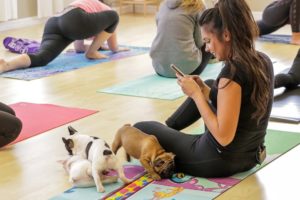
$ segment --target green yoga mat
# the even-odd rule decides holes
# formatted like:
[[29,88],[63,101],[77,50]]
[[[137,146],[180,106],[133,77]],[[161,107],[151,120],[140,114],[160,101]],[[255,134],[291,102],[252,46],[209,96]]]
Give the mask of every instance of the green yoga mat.
[[[107,88],[100,89],[97,91],[103,93],[116,94],[130,96],[150,98],[168,100],[174,100],[183,96],[184,95],[177,83],[177,78],[169,78],[163,77],[153,74],[154,75],[149,75],[138,79],[130,81]],[[200,76],[203,80],[210,79],[215,79],[222,67],[222,62],[212,64],[208,64],[204,71],[202,72]]]
[[[161,199],[174,200],[178,199],[199,200],[211,200],[233,186],[253,173],[257,171],[281,155],[294,147],[300,143],[300,133],[285,132],[281,131],[269,130],[266,137],[267,158],[263,164],[243,173],[236,174],[230,177],[224,178],[202,178],[194,177],[180,173],[174,174],[173,178],[160,181],[148,181],[146,176],[141,176],[145,178],[142,183],[138,178],[133,182],[140,190],[126,190],[120,182],[104,186],[106,190],[105,194],[101,193],[97,193],[95,187],[87,188],[72,188],[50,199],[53,200],[72,200],[70,199],[83,200],[110,199],[131,199]],[[203,132],[200,129],[192,133],[195,134]],[[126,176],[133,175],[127,173],[125,169]]]

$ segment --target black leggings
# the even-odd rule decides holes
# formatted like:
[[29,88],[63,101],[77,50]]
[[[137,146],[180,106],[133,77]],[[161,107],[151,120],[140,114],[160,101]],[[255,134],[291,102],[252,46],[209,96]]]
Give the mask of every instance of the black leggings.
[[167,126],[158,122],[150,121],[145,122],[140,122],[135,124],[134,126],[144,132],[148,134],[155,135],[162,147],[168,152],[172,152],[176,155],[175,160],[176,171],[186,173],[190,175],[201,177],[224,177],[232,175],[236,173],[248,170],[254,167],[256,164],[254,160],[247,159],[243,158],[237,159],[224,159],[222,155],[218,151],[215,144],[214,145],[214,140],[209,132],[204,133],[199,135],[186,134],[174,129]]
[[20,133],[22,128],[22,122],[15,116],[15,112],[8,106],[0,102],[0,144],[0,148],[10,143],[16,139]]
[[[187,127],[195,122],[201,118],[201,116],[193,99],[189,98],[187,98],[185,102],[183,102],[179,108],[166,120],[166,124],[170,127],[177,130],[181,130]],[[214,84],[214,80],[210,79],[208,80],[206,80],[205,83],[211,88],[213,85]],[[214,109],[212,106],[211,108],[214,110]]]
[[264,9],[263,13],[262,20],[258,21],[257,22],[260,31],[260,35],[263,35],[271,33],[277,30],[283,26],[289,23],[291,24],[292,33],[293,32],[300,32],[300,1],[298,0],[278,0],[280,1],[275,1],[270,4]]
[[119,21],[119,17],[116,12],[112,10],[104,11],[96,13],[88,13],[83,10],[79,8],[74,8],[64,14],[60,16],[51,17],[46,23],[44,30],[41,46],[39,52],[34,54],[30,54],[31,63],[30,67],[42,66],[46,65],[54,59],[70,44],[76,40],[81,40],[89,38],[94,36],[98,34],[103,31],[110,33],[113,33],[115,30]]
[[[158,122],[151,121],[145,122],[140,122],[134,125],[137,128],[148,134],[155,135],[162,146],[167,152],[172,152],[176,155],[175,162],[177,171],[186,173],[194,176],[205,177],[220,177],[229,176],[236,173],[248,170],[255,166],[256,164],[255,160],[246,158],[232,159],[225,159],[218,151],[219,146],[216,142],[211,134],[206,130],[205,133],[198,135],[192,135],[183,133],[178,131],[187,127],[199,119],[201,116],[195,103],[191,98],[188,98],[172,115],[166,122],[167,126]],[[214,84],[214,80],[208,80],[204,82],[210,87]]]

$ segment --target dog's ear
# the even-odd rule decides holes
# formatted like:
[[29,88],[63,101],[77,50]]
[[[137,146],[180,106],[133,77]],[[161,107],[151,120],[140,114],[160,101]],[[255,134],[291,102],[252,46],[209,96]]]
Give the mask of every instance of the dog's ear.
[[67,149],[70,149],[74,147],[74,143],[72,139],[67,139],[63,137],[62,136],[62,141],[63,141]]
[[174,160],[175,154],[171,153],[169,153],[172,160]]
[[162,166],[165,162],[165,161],[159,158],[155,160],[154,163],[154,167],[158,167],[158,168]]
[[62,140],[66,145],[67,143],[67,139],[63,137],[62,136]]
[[71,136],[72,135],[74,134],[78,131],[76,130],[72,127],[72,126],[68,126],[68,130]]

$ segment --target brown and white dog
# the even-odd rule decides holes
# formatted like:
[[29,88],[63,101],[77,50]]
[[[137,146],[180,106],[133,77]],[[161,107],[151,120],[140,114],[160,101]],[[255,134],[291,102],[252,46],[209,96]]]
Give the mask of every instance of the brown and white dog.
[[126,124],[118,130],[115,136],[112,146],[112,149],[115,154],[122,145],[127,155],[127,160],[130,161],[130,156],[140,160],[141,164],[154,180],[159,180],[162,178],[170,178],[174,172],[175,167],[174,160],[175,155],[173,153],[169,153],[164,150],[159,143],[156,137],[152,135],[149,135],[130,125],[130,124]]
[[62,138],[66,148],[70,155],[76,155],[88,160],[91,162],[91,173],[96,185],[98,192],[105,192],[104,188],[101,181],[105,179],[105,175],[107,171],[112,170],[116,170],[120,179],[125,183],[129,183],[131,181],[125,177],[123,169],[114,153],[111,150],[108,144],[102,139],[94,137],[88,135],[80,134],[73,128],[70,125],[68,128],[70,136],[67,138]]

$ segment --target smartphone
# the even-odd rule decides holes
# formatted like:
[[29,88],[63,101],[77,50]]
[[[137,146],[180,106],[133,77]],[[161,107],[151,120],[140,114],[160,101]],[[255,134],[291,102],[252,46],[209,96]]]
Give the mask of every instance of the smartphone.
[[177,73],[181,76],[185,76],[185,74],[178,68],[173,64],[171,64],[170,67]]

